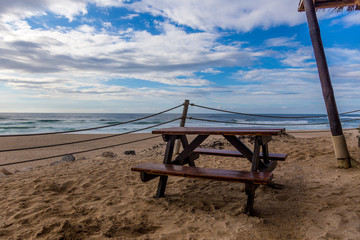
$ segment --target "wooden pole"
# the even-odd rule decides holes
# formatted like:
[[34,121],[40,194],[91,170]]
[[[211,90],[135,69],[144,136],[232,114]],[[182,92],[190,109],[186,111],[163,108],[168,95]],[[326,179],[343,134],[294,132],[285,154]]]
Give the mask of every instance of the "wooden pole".
[[[187,115],[189,104],[189,100],[185,99],[184,103],[183,104],[184,106],[182,116],[181,118],[180,127],[184,127],[185,125]],[[180,146],[180,141],[179,138],[176,142],[174,154],[175,155],[179,154]]]
[[347,147],[346,142],[344,137],[340,120],[337,108],[332,85],[329,72],[324,50],[317,18],[313,0],[304,0],[304,5],[310,33],[312,43],[315,57],[317,63],[318,71],[322,89],[322,91],[326,107],[331,130],[335,153],[335,155],[338,160],[338,166],[342,168],[350,168],[350,156]]
[[[360,135],[357,136],[358,140],[358,146],[360,149]],[[360,126],[359,124],[358,132],[360,133]]]

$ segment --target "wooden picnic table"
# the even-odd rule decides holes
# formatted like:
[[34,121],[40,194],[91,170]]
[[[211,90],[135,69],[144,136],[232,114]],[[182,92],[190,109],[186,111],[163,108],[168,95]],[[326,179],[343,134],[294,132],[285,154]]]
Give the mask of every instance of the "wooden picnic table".
[[[162,134],[164,140],[167,144],[164,156],[163,164],[145,163],[132,168],[132,171],[140,171],[142,181],[146,182],[159,176],[160,178],[156,197],[159,198],[164,196],[168,176],[177,176],[217,180],[241,182],[245,183],[245,190],[248,197],[246,211],[251,215],[253,211],[254,194],[257,187],[261,184],[269,184],[272,178],[272,171],[277,166],[277,161],[285,160],[287,154],[269,154],[268,149],[268,144],[272,137],[284,133],[284,129],[245,128],[228,127],[173,127],[154,130],[152,134]],[[207,154],[221,156],[244,157],[251,162],[251,171],[246,171],[201,168],[195,166],[195,160],[199,158],[199,154]],[[221,135],[237,150],[204,149],[198,147],[211,135]],[[238,136],[252,136],[254,140],[253,150],[249,149]],[[173,160],[173,152],[176,139],[179,139],[183,147],[183,151]],[[187,135],[195,135],[195,138],[189,143]],[[186,164],[190,167],[182,166]]]

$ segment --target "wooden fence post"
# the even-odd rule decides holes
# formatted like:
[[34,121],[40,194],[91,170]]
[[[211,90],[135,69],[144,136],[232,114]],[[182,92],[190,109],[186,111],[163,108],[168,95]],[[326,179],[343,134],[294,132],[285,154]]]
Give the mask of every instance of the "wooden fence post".
[[[189,104],[189,100],[185,99],[184,103],[183,104],[184,106],[182,116],[181,118],[180,127],[184,127],[185,125],[187,115]],[[174,154],[175,155],[179,154],[180,146],[180,141],[179,138],[176,142]]]

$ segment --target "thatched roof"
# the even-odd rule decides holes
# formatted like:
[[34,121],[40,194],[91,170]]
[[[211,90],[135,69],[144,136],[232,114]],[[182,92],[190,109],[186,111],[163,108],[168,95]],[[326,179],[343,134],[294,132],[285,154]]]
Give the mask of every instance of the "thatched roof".
[[[313,0],[313,1],[315,5],[315,9],[333,8],[339,11],[341,11],[345,9],[350,11],[359,10],[360,10],[360,0]],[[300,0],[298,11],[305,11],[304,6],[304,0]]]

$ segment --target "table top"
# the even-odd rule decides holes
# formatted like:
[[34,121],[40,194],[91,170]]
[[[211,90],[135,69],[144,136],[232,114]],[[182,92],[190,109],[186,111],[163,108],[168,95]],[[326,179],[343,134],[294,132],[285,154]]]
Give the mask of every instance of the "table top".
[[254,128],[248,128],[226,127],[172,127],[170,128],[165,128],[152,131],[153,134],[177,135],[242,135],[265,136],[270,136],[279,135],[285,132],[285,129],[281,128],[276,129]]

